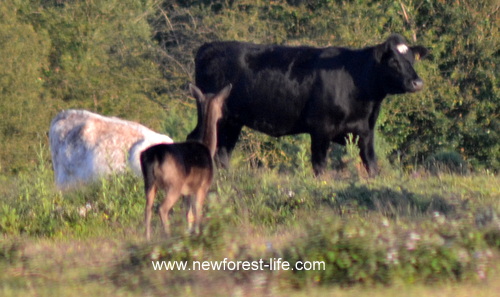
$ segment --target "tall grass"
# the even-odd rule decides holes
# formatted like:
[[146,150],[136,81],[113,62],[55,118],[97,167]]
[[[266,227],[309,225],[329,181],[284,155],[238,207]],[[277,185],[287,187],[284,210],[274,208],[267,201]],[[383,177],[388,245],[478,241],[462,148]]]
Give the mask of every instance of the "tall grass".
[[[202,232],[199,237],[185,236],[184,208],[180,203],[173,211],[173,237],[165,241],[157,215],[153,217],[154,241],[147,243],[143,238],[144,197],[142,180],[129,173],[105,178],[73,191],[61,192],[55,188],[47,148],[40,147],[34,171],[20,175],[4,193],[0,210],[0,266],[7,268],[35,261],[26,256],[26,249],[37,238],[54,242],[80,239],[100,244],[107,241],[120,242],[117,248],[105,253],[118,260],[97,274],[99,279],[108,281],[113,286],[124,287],[131,292],[162,292],[167,285],[170,292],[181,293],[188,286],[202,287],[223,280],[233,284],[244,282],[259,287],[291,289],[323,285],[442,283],[446,282],[475,281],[487,278],[491,269],[498,266],[498,254],[500,250],[500,179],[488,173],[463,175],[441,174],[435,175],[423,170],[408,173],[385,166],[379,178],[365,179],[352,138],[347,147],[346,168],[339,172],[332,172],[315,179],[309,167],[298,173],[280,168],[251,167],[244,159],[234,158],[230,171],[220,170],[207,200]],[[309,271],[251,272],[245,271],[198,273],[174,270],[168,274],[154,273],[150,266],[151,260],[221,260],[225,258],[250,261],[280,257],[293,264],[299,261],[324,261],[327,269]],[[96,254],[95,259],[105,256]]]
[[119,225],[127,226],[137,222],[142,211],[143,189],[139,179],[128,172],[124,174],[102,178],[86,186],[72,191],[62,192],[55,188],[53,173],[48,155],[48,148],[41,146],[37,152],[38,161],[33,170],[20,174],[12,184],[13,188],[3,199],[0,209],[0,232],[6,234],[17,235],[21,234],[54,237],[68,234],[81,235],[95,232],[88,230],[88,227]]

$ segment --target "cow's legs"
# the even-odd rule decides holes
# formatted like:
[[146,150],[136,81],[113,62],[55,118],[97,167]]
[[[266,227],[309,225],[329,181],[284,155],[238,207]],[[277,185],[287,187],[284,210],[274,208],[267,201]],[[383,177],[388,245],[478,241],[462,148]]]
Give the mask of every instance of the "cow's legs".
[[368,135],[361,137],[359,141],[360,155],[362,162],[370,177],[375,176],[378,172],[378,168],[376,160],[376,156],[374,146],[374,133],[372,130]]
[[218,143],[217,145],[218,149],[216,157],[216,164],[223,168],[228,168],[231,154],[238,140],[242,127],[241,125],[236,124],[225,121],[220,121],[218,125]]
[[330,139],[323,135],[311,135],[311,157],[314,174],[317,176],[323,173],[326,167],[327,161],[326,157],[330,143]]

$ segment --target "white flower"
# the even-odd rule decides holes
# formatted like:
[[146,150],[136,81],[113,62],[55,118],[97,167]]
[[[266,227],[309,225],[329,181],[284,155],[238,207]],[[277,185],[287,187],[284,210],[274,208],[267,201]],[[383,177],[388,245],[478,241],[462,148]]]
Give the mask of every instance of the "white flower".
[[398,256],[398,251],[395,249],[390,249],[387,254],[386,257],[387,262],[391,264],[397,264],[399,263]]

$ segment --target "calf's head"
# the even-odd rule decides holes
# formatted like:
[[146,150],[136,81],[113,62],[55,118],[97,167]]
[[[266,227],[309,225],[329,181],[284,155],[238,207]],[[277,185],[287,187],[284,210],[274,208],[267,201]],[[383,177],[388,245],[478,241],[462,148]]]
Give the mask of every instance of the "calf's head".
[[385,42],[375,47],[375,58],[379,71],[376,75],[381,79],[379,82],[387,94],[397,94],[420,91],[423,87],[423,80],[418,76],[413,67],[415,60],[425,57],[429,52],[424,46],[409,46],[401,35],[393,34]]

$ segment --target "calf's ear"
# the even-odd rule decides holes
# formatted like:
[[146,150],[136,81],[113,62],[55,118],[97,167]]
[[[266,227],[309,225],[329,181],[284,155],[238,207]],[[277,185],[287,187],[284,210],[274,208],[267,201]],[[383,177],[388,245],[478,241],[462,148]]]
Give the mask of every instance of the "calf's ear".
[[225,100],[229,97],[230,92],[232,88],[232,84],[229,84],[219,92],[216,96],[218,101],[220,101],[220,104],[223,104]]
[[411,49],[414,54],[416,60],[422,59],[423,58],[427,56],[429,52],[428,49],[422,46],[418,45],[419,46],[415,46],[411,47]]
[[189,84],[189,87],[191,95],[196,99],[197,103],[197,104],[201,104],[206,100],[205,96],[201,90],[195,85],[193,84]]

